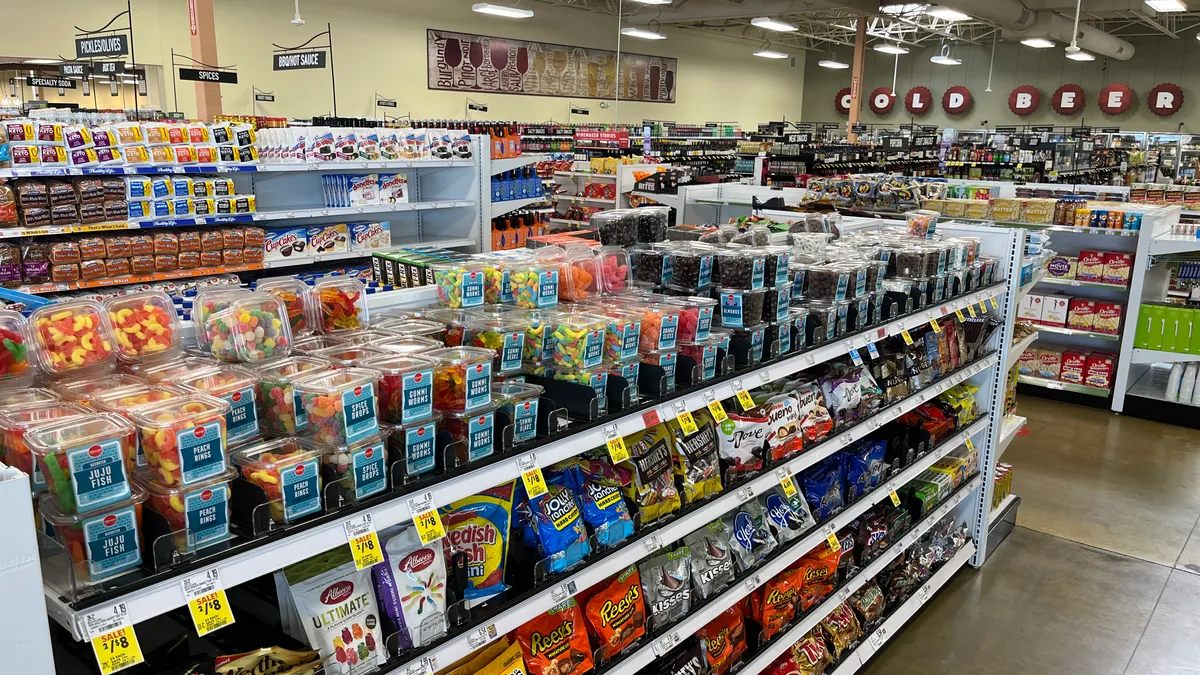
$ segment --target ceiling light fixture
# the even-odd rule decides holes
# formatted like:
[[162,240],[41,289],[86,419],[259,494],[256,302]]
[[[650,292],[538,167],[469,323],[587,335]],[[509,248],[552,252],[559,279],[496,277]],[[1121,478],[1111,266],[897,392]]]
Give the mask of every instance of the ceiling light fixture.
[[793,32],[798,30],[797,26],[781,21],[765,17],[758,17],[751,20],[751,24],[756,27],[777,32]]
[[950,22],[969,20],[971,17],[967,14],[945,7],[934,7],[926,10],[925,14]]
[[849,64],[844,63],[834,59],[826,59],[819,61],[818,65],[821,67],[833,69],[846,69],[850,67]]
[[629,27],[621,29],[621,34],[631,37],[653,40],[659,40],[666,39],[666,35],[662,33],[640,28]]
[[28,59],[23,61],[22,64],[35,65],[48,65],[60,63],[60,60],[54,59],[37,58],[35,59]]
[[[1067,53],[1066,58],[1076,61],[1086,62],[1087,61],[1095,61],[1095,56],[1087,52],[1081,51],[1074,51],[1076,52]],[[1200,39],[1200,35],[1198,35],[1198,39]]]
[[1155,11],[1161,13],[1185,12],[1189,9],[1186,4],[1180,0],[1145,0],[1145,4]]
[[1042,38],[1029,38],[1021,40],[1021,44],[1029,47],[1041,49],[1046,48],[1052,48],[1056,46],[1054,42],[1048,39]]
[[879,52],[889,54],[900,55],[909,53],[909,49],[898,45],[894,45],[890,43],[878,43],[873,46],[873,50]]
[[531,18],[535,13],[531,10],[514,7],[491,4],[492,3],[476,3],[472,5],[472,11],[479,13],[487,14],[509,18]]
[[961,64],[961,60],[950,56],[950,46],[946,44],[943,44],[940,53],[931,57],[930,61],[935,64],[951,66],[956,66]]
[[892,4],[880,7],[880,11],[885,14],[894,16],[899,15],[907,15],[923,13],[927,5],[921,4]]
[[785,59],[789,57],[788,53],[766,49],[761,49],[752,54],[755,56],[772,59]]
[[637,2],[641,4],[652,5],[667,5],[672,4],[672,0],[632,0],[633,2]]

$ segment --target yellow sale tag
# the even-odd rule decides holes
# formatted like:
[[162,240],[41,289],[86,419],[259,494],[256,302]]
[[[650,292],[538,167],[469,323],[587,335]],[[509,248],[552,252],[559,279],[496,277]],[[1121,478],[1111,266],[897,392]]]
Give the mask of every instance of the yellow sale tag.
[[969,314],[973,319],[977,316],[973,306],[968,304],[967,309],[967,310]]
[[754,407],[754,402],[748,391],[743,389],[738,391],[736,394],[738,400],[744,411],[748,411]]
[[719,424],[727,419],[727,415],[720,401],[715,400],[708,403],[707,406],[715,423]]
[[[436,509],[431,509],[414,515],[414,522],[423,545],[440,539],[445,536],[445,530]],[[378,547],[378,539],[373,531],[371,537],[377,549]]]
[[798,491],[795,484],[794,480],[790,475],[780,482],[782,488],[786,496],[789,500],[795,497]]
[[995,297],[994,296],[990,298],[989,297],[989,301],[992,306],[993,309],[998,310],[998,304]]
[[606,440],[607,448],[613,463],[619,463],[630,459],[630,454],[625,445],[621,436]]
[[900,500],[898,494],[893,490],[889,492],[889,496],[894,506],[900,506]]
[[961,310],[955,310],[955,312],[956,316],[959,321],[965,321],[965,318]]
[[901,335],[906,345],[911,346],[913,343],[913,339],[907,330],[902,330]]
[[[361,570],[383,562],[383,555],[376,531],[373,529],[367,533],[357,536],[350,541],[352,553],[357,569]],[[425,532],[421,530],[420,522],[418,519],[418,529],[425,544],[444,536],[439,519],[437,523],[437,528],[441,533],[425,542]],[[436,519],[436,510],[432,514]]]
[[198,635],[202,637],[209,633],[234,623],[234,619],[224,589],[217,589],[213,592],[191,599],[188,605]]
[[685,410],[677,415],[677,419],[684,434],[689,435],[696,433],[698,431],[698,427],[691,413]]
[[975,450],[972,440],[969,437],[965,439],[965,443],[968,449],[968,450],[973,451]]
[[830,532],[827,536],[827,542],[830,549],[834,552],[840,551],[840,542],[835,533]]
[[142,663],[144,659],[136,635],[132,626],[123,626],[115,630],[93,638],[92,645],[99,664],[102,675],[107,675]]
[[934,332],[939,334],[941,333],[941,329],[939,325],[936,320],[930,320],[929,324],[931,328]]
[[531,468],[522,472],[522,480],[529,498],[534,498],[540,496],[548,491],[541,469],[535,465]]

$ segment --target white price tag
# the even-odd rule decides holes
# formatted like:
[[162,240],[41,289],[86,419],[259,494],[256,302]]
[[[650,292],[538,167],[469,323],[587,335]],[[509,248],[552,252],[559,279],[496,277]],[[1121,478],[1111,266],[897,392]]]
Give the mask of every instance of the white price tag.
[[647,554],[653,553],[661,548],[662,544],[657,535],[652,535],[643,542],[643,548]]
[[[408,499],[407,503],[411,514],[420,513],[434,509],[433,496],[432,492],[426,492],[422,494]],[[371,516],[367,512],[365,516]]]
[[753,489],[747,485],[737,490],[736,495],[741,502],[745,502],[751,500],[754,496]]
[[738,378],[733,381],[733,385],[734,391],[747,391],[748,389],[744,384],[742,378]]
[[874,342],[868,342],[866,346],[871,359],[879,359],[879,353],[876,346]]
[[932,589],[931,585],[927,584],[922,586],[917,590],[916,594],[921,604],[923,604],[928,601],[932,593]]
[[886,640],[887,636],[886,628],[881,627],[869,636],[869,641],[873,649],[876,650],[880,649]]
[[566,583],[561,584],[552,590],[552,599],[555,605],[561,604],[577,593],[577,586],[576,581],[572,580]]
[[[371,513],[365,512],[346,521],[343,524],[348,540],[352,540],[358,537],[366,534],[374,530],[373,519]],[[432,502],[432,497],[431,493],[425,493],[429,496],[430,505]],[[412,500],[410,499],[410,508],[412,508]],[[422,510],[429,510],[427,508]]]
[[475,630],[468,634],[468,646],[471,651],[476,650],[486,645],[498,637],[498,632],[494,622]]
[[126,604],[122,602],[108,608],[100,609],[88,614],[83,617],[83,629],[84,635],[89,641],[105,634],[113,632],[122,627],[131,625]]
[[756,575],[746,579],[744,583],[747,592],[752,592],[756,589],[761,585],[761,575],[756,574]]
[[405,675],[431,675],[434,671],[428,658],[422,658],[417,661],[407,666],[405,671]]
[[815,356],[812,354],[807,354],[804,359],[805,366],[810,366],[814,365],[815,361]]
[[780,482],[784,481],[793,476],[793,474],[789,466],[785,465],[780,467],[775,470],[775,474]]
[[759,378],[764,385],[770,383],[772,379],[769,371],[765,369],[759,373]]

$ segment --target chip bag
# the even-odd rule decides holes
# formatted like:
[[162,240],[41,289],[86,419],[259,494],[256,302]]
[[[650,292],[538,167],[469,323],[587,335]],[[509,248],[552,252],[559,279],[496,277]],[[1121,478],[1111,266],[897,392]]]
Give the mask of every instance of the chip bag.
[[703,642],[709,666],[709,675],[724,675],[741,657],[746,652],[745,626],[740,606],[734,605],[720,614],[698,632]]
[[820,625],[827,638],[827,645],[831,649],[834,660],[841,659],[843,653],[861,636],[861,629],[858,621],[853,611],[848,603],[842,602],[821,621]]
[[511,519],[514,484],[509,482],[455,502],[441,509],[441,515],[446,534],[444,542],[446,560],[451,560],[454,554],[462,552],[467,555],[468,584],[463,597],[472,607],[507,589],[504,579]]
[[674,475],[679,476],[682,489],[682,499],[684,504],[694,503],[721,492],[722,486],[718,455],[716,426],[707,415],[696,415],[697,432],[686,436],[676,418],[665,423],[674,437],[673,449]]
[[630,479],[624,486],[625,495],[637,505],[641,524],[645,525],[665,515],[680,510],[681,500],[672,475],[672,453],[673,437],[664,423],[624,437],[624,442],[631,455],[631,460],[620,463],[627,468],[632,468]]
[[530,675],[582,675],[594,669],[592,651],[586,630],[580,630],[584,625],[584,618],[574,598],[568,600],[520,626],[515,633]]
[[646,613],[642,588],[637,568],[631,565],[611,580],[597,593],[588,600],[585,607],[590,628],[601,644],[599,652],[602,659],[609,660],[642,637],[645,633]]

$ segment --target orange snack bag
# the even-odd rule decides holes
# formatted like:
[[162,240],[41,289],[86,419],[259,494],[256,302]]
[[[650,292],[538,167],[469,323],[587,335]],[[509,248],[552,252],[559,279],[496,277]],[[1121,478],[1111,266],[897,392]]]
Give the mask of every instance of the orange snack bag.
[[601,655],[605,660],[610,659],[644,635],[646,615],[639,575],[636,566],[631,565],[606,584],[597,584],[604,587],[586,601],[586,614],[591,628],[602,644]]
[[699,634],[702,639],[709,664],[709,675],[724,675],[746,650],[745,626],[740,606],[736,605],[724,611],[702,629]]
[[798,599],[803,582],[801,570],[793,567],[785,570],[771,579],[752,593],[750,599],[751,617],[760,625],[763,639],[769,639],[779,633],[795,616]]
[[572,598],[518,627],[516,634],[530,675],[582,675],[594,669],[592,651],[584,625],[583,615],[573,597]]

